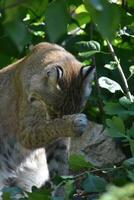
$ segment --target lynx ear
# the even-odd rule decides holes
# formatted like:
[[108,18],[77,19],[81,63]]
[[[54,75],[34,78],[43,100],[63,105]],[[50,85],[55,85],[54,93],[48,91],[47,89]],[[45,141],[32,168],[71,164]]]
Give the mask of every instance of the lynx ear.
[[93,66],[89,67],[91,66],[86,66],[81,68],[81,73],[80,71],[82,78],[82,79],[85,83],[85,81],[92,82],[94,78],[95,71],[95,67]]
[[62,78],[63,74],[63,70],[61,66],[57,65],[55,66],[49,67],[45,69],[45,75],[48,79],[48,81],[50,81],[52,83],[56,83]]

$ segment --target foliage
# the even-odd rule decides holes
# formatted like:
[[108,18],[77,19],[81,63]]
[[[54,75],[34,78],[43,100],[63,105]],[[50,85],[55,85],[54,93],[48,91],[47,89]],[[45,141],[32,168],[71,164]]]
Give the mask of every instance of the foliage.
[[103,196],[99,199],[102,200],[120,200],[124,199],[125,200],[125,199],[129,200],[133,200],[134,198],[134,184],[129,184],[121,188],[113,186],[109,188],[109,190],[107,194],[101,195]]
[[[109,136],[120,140],[123,146],[127,146],[125,153],[130,156],[121,165],[105,169],[97,169],[88,162],[80,155],[72,155],[69,160],[70,168],[79,174],[75,176],[61,177],[56,177],[57,188],[63,185],[65,188],[65,199],[88,199],[88,194],[92,193],[98,195],[105,191],[106,187],[109,183],[115,185],[110,187],[107,193],[103,195],[100,199],[115,199],[133,199],[134,184],[123,186],[130,182],[134,182],[134,172],[133,168],[134,164],[134,99],[132,95],[134,92],[133,82],[134,74],[134,58],[133,54],[134,42],[134,2],[131,0],[118,0],[116,1],[110,0],[33,0],[25,1],[27,0],[0,0],[0,68],[15,61],[26,54],[30,46],[43,41],[55,42],[63,46],[77,57],[85,65],[91,64],[96,65],[98,80],[93,86],[93,93],[85,109],[87,115],[90,119],[104,124],[107,128]],[[35,189],[32,194],[30,194],[24,199],[43,199],[60,200],[62,199],[51,195],[51,191],[44,189],[39,190]],[[15,188],[11,188],[8,190],[4,191],[3,199],[7,200],[10,199],[10,194],[14,196],[18,193],[20,194],[19,190]],[[81,193],[77,192],[77,183],[80,177],[81,181],[78,185],[82,191]],[[95,198],[99,198],[97,195]]]

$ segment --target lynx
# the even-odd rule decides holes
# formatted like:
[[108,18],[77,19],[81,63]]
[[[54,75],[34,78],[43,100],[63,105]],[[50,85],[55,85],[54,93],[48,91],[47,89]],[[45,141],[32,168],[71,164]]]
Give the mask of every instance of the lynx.
[[55,44],[45,43],[40,43],[33,48],[27,56],[12,64],[0,70],[0,191],[4,187],[13,186],[17,186],[26,191],[30,191],[33,185],[39,188],[48,181],[50,177],[55,173],[62,175],[66,174],[68,170],[67,161],[69,150],[69,138],[72,137],[81,136],[85,130],[88,122],[86,117],[81,111],[87,100],[91,92],[91,83],[93,79],[95,71],[93,67],[82,67],[82,64],[72,55],[63,48]]

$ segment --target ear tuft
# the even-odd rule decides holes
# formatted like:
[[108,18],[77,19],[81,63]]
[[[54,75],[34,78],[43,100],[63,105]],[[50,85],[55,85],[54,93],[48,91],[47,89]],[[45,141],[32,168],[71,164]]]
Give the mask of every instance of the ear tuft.
[[87,67],[82,67],[81,69],[81,73],[82,79],[83,81],[88,80],[86,81],[92,82],[94,78],[94,75],[96,70],[94,66],[85,66]]
[[95,72],[95,67],[93,66],[84,66],[86,67],[82,67],[81,70],[81,74],[84,79],[90,74]]

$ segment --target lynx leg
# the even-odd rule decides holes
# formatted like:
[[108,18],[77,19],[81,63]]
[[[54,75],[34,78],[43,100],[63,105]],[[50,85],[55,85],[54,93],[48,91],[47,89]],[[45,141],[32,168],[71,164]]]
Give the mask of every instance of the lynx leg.
[[55,174],[62,175],[67,175],[69,170],[68,169],[68,159],[70,143],[70,138],[65,138],[63,139],[59,139],[54,143],[50,146],[49,147],[47,150],[47,160],[49,168],[50,175],[51,177]]

